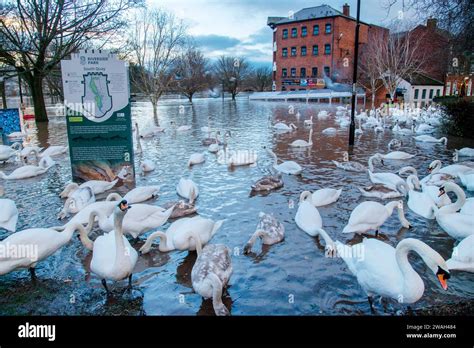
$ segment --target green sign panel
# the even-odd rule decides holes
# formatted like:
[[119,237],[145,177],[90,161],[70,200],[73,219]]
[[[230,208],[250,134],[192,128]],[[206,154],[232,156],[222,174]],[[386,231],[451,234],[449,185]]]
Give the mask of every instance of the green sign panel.
[[78,182],[93,180],[117,181],[117,185],[134,186],[135,173],[133,161],[133,146],[128,69],[125,62],[118,60],[115,55],[108,52],[91,50],[72,55],[71,60],[63,60],[61,64],[68,137],[73,181]]

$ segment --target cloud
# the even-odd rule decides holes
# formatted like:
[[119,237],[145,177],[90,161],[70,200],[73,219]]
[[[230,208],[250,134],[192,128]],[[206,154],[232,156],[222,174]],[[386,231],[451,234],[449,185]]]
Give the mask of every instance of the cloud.
[[194,36],[194,40],[197,45],[198,46],[207,51],[225,50],[233,47],[239,44],[241,40],[228,36],[226,36],[211,34],[207,35],[200,35]]
[[248,39],[244,40],[243,41],[244,44],[265,44],[272,43],[272,38],[273,32],[271,28],[267,26],[265,26],[255,32],[248,37]]

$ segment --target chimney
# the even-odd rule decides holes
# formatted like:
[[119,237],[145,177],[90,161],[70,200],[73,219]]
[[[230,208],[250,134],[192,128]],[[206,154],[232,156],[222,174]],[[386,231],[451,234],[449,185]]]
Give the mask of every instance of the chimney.
[[346,16],[350,16],[350,7],[346,2],[343,6],[343,14]]
[[437,19],[435,18],[429,18],[428,20],[427,18],[427,23],[426,25],[429,30],[436,30],[437,26]]

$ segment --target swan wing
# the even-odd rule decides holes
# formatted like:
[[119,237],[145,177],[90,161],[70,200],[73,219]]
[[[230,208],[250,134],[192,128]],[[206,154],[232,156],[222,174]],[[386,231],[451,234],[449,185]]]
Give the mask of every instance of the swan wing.
[[353,210],[350,216],[348,223],[343,230],[343,233],[358,232],[364,232],[369,230],[378,228],[386,220],[387,216],[387,212],[385,207],[381,204],[376,202],[372,202],[368,201],[360,204]]
[[322,220],[318,210],[310,203],[304,200],[299,206],[295,217],[295,221],[298,227],[310,235],[313,236],[317,235],[318,230],[322,228]]

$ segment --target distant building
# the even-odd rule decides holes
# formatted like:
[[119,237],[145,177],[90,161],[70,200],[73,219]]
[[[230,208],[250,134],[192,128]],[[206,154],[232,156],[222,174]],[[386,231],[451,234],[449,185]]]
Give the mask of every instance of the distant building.
[[448,73],[445,84],[444,95],[449,96],[474,96],[473,86],[474,82],[474,73],[466,74],[452,74]]
[[444,83],[440,81],[423,74],[412,74],[414,75],[410,78],[403,79],[398,85],[396,93],[398,96],[403,97],[404,103],[414,107],[423,107],[432,103],[434,97],[441,96],[443,95]]
[[[327,5],[305,8],[288,17],[268,17],[267,23],[273,30],[273,89],[277,91],[303,90],[323,88],[330,82],[346,84],[351,84],[352,80],[354,53],[356,19],[350,15],[350,7],[346,3],[341,12]],[[385,28],[361,22],[359,40],[361,45],[367,43],[370,32],[382,30],[387,32]],[[332,81],[327,80],[328,76]]]

